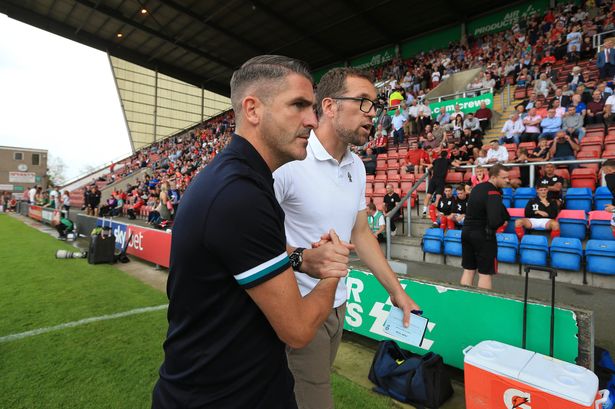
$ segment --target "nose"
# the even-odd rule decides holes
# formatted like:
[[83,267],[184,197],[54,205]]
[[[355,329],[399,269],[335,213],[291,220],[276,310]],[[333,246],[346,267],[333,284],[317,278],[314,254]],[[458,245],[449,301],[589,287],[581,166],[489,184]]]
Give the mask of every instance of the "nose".
[[308,110],[306,116],[304,120],[303,126],[307,128],[314,129],[318,127],[318,120],[316,110]]

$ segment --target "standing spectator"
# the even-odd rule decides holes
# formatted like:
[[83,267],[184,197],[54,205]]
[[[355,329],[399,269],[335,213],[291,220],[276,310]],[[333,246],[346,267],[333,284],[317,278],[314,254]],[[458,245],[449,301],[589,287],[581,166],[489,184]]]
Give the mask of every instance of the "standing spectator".
[[562,128],[569,134],[576,138],[580,141],[585,134],[585,129],[583,126],[583,116],[579,113],[577,113],[575,107],[572,105],[568,107],[567,111],[562,120]]
[[504,146],[499,144],[497,140],[492,140],[490,143],[490,147],[487,153],[487,163],[491,164],[498,163],[504,163],[508,161],[508,150]]
[[552,239],[560,236],[560,227],[557,218],[559,211],[558,203],[554,200],[548,198],[548,187],[545,185],[537,185],[537,196],[527,202],[524,212],[524,218],[517,219],[515,222],[515,232],[520,242],[523,237],[526,229],[550,230]]
[[539,138],[553,139],[558,131],[562,129],[562,119],[555,116],[555,110],[552,108],[548,110],[547,118],[546,116],[541,122],[542,133],[540,134]]
[[[576,152],[579,152],[580,147],[576,139],[575,139],[562,130],[562,131],[557,132],[555,140],[551,145],[550,152],[553,161],[559,161],[576,160]],[[568,164],[569,173],[580,166],[576,164]]]
[[414,99],[408,109],[408,120],[410,123],[410,129],[411,135],[417,135],[418,133],[418,124],[419,108],[417,104],[418,103],[416,99]]
[[604,42],[602,50],[597,54],[596,65],[599,70],[600,79],[612,80],[615,72],[615,50],[613,50],[611,41],[608,40]]
[[585,119],[586,125],[597,124],[604,124],[604,113],[605,101],[602,100],[600,90],[595,90],[592,95],[592,101],[587,104],[587,113]]
[[383,128],[382,124],[378,124],[377,129],[375,135],[375,142],[374,153],[379,154],[386,153],[388,140],[387,135],[387,131]]
[[404,142],[404,124],[406,121],[404,117],[401,113],[399,108],[397,108],[393,117],[392,118],[392,122],[394,142],[395,145],[398,146]]
[[37,187],[35,184],[33,187],[29,189],[28,194],[28,196],[29,204],[34,205],[35,203],[35,198],[37,191]]
[[395,222],[400,219],[401,213],[401,209],[395,216],[389,215],[389,214],[401,200],[400,196],[395,192],[392,184],[388,183],[386,186],[386,193],[384,197],[384,209],[387,215],[392,217],[391,230],[392,235],[394,235],[396,228]]
[[70,197],[70,193],[68,190],[64,190],[64,191],[61,197],[62,209],[64,211],[67,218],[69,217],[70,205],[71,201]]
[[509,184],[508,172],[504,166],[497,164],[489,168],[489,180],[474,187],[468,201],[465,220],[462,230],[462,261],[463,273],[461,279],[461,285],[472,286],[477,271],[479,275],[478,288],[492,289],[492,275],[497,273],[496,263],[497,249],[496,232],[510,217],[502,202],[501,188]]
[[490,128],[490,123],[492,116],[492,111],[487,107],[485,102],[481,101],[480,105],[480,109],[477,110],[475,114],[475,118],[478,119],[482,133],[484,134],[486,130]]
[[524,131],[525,127],[522,120],[517,112],[514,112],[511,116],[505,123],[503,127],[501,132],[504,134],[499,140],[501,144],[515,143],[517,146],[520,142],[520,138]]

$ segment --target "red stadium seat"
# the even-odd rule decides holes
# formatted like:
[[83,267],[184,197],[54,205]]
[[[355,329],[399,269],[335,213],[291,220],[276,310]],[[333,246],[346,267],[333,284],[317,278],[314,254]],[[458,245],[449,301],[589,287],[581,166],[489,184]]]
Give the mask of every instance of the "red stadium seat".
[[365,190],[366,194],[374,192],[373,191],[373,184],[371,182],[367,182],[366,185]]
[[445,183],[454,184],[458,184],[463,182],[463,173],[459,172],[448,172],[447,177],[446,175]]
[[413,184],[413,182],[402,181],[400,185],[403,195],[404,195],[412,188]]
[[375,178],[375,175],[366,175],[366,182],[373,182]]
[[387,179],[387,183],[391,183],[398,184],[401,182],[401,175],[397,174],[388,174]]
[[386,182],[387,176],[385,172],[383,171],[378,172],[378,170],[374,180],[376,182]]
[[588,168],[578,168],[573,170],[571,177],[571,187],[576,188],[587,187],[594,191],[596,187],[596,180],[597,176],[595,170]]
[[510,216],[513,217],[517,217],[524,218],[525,216],[525,210],[522,208],[507,208],[507,210]]
[[403,181],[407,181],[414,182],[415,178],[414,174],[412,173],[406,173],[401,175],[401,180]]
[[386,184],[386,180],[382,181],[377,181],[373,183],[373,192],[385,189]]
[[561,168],[563,169],[558,168],[554,171],[556,175],[561,177],[567,181],[570,181],[570,176],[569,172],[567,168]]
[[586,135],[581,141],[581,146],[592,145],[596,145],[600,146],[604,143],[604,139],[602,136]]
[[525,148],[529,152],[535,148],[536,147],[536,143],[531,141],[527,142],[521,142],[518,147],[521,148]]
[[558,220],[563,218],[568,219],[575,219],[584,220],[586,219],[586,215],[584,210],[576,210],[564,209],[559,212],[559,213],[557,217]]

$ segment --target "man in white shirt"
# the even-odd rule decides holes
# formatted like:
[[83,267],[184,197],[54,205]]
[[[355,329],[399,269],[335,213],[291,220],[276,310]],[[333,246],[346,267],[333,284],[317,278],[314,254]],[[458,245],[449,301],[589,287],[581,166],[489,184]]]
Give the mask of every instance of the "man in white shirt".
[[[409,325],[409,313],[419,308],[400,285],[396,275],[389,266],[376,239],[372,233],[368,223],[365,199],[365,169],[359,157],[350,151],[349,145],[361,146],[367,141],[377,108],[374,103],[376,91],[370,79],[360,72],[351,68],[334,68],[323,76],[317,88],[317,108],[319,116],[319,127],[309,137],[306,160],[291,162],[279,168],[274,174],[276,197],[285,213],[285,228],[289,250],[295,247],[294,254],[319,242],[323,231],[335,230],[343,242],[352,242],[358,255],[374,274],[390,295],[391,302],[403,310],[405,323]],[[333,409],[330,382],[330,372],[342,335],[347,294],[345,282],[340,280],[331,314],[312,342],[305,348],[288,350],[289,366],[295,378],[295,394],[300,409]],[[319,281],[303,273],[300,266],[294,270],[302,296],[308,294]]]
[[503,163],[507,161],[509,156],[507,149],[503,145],[499,145],[497,140],[492,140],[490,143],[490,148],[487,153],[487,163],[493,164],[494,163]]
[[615,114],[615,95],[610,95],[606,100],[604,108],[604,117],[606,122],[607,120],[607,123],[612,123],[615,118],[613,118],[613,114]]
[[29,190],[28,195],[29,203],[31,204],[35,204],[35,198],[37,190],[37,189],[36,185]]
[[415,98],[411,103],[410,107],[408,109],[408,120],[410,123],[410,132],[413,136],[417,134],[417,120],[419,113],[419,108],[417,104],[418,101]]
[[524,133],[525,127],[517,112],[515,112],[505,123],[502,129],[502,133],[505,135],[500,138],[500,144],[511,143],[515,143],[517,146],[520,142],[520,136]]
[[394,115],[392,120],[394,143],[396,145],[403,143],[404,139],[404,123],[406,122],[406,118],[402,115],[400,108],[397,108]]

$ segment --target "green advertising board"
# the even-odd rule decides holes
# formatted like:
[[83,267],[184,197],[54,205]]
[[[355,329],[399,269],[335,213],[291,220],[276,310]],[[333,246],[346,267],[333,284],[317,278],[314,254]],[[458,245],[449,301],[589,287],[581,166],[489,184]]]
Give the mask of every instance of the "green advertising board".
[[[421,307],[429,321],[428,330],[420,347],[411,346],[400,342],[401,347],[416,353],[435,352],[441,355],[446,363],[457,368],[463,368],[463,349],[469,346],[473,346],[484,340],[494,340],[520,347],[522,340],[522,320],[523,302],[501,296],[487,294],[405,279],[400,279],[401,285]],[[383,326],[392,305],[388,294],[372,274],[352,269],[347,278],[348,296],[347,310],[344,329],[377,340],[392,339],[383,331]],[[579,348],[577,320],[574,311],[556,307],[555,316],[555,330],[554,357],[574,364]],[[550,306],[532,303],[528,304],[528,330],[527,349],[544,354],[549,353]]]
[[537,13],[541,14],[547,11],[549,0],[533,0],[503,10],[469,22],[467,24],[467,33],[476,36],[481,36],[486,34],[505,30],[510,28],[521,19],[523,19]]
[[458,98],[454,100],[450,100],[439,102],[430,103],[429,107],[432,113],[432,117],[436,118],[442,110],[446,110],[447,112],[452,113],[455,111],[455,105],[460,105],[460,109],[464,114],[469,112],[474,113],[480,108],[480,103],[485,102],[487,108],[493,109],[493,93],[487,93],[474,97]]
[[392,60],[396,55],[396,51],[394,46],[385,48],[373,53],[367,54],[357,58],[350,61],[350,66],[361,69],[379,65]]

